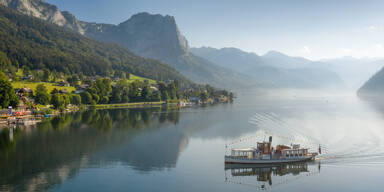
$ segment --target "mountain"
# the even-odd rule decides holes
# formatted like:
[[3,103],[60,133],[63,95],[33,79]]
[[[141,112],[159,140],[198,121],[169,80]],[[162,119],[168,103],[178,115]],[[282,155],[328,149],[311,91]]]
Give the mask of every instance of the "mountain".
[[245,75],[233,71],[216,65],[200,57],[196,56],[190,52],[187,40],[180,32],[178,28],[174,17],[170,16],[155,15],[147,13],[139,13],[134,15],[128,20],[118,25],[93,24],[91,28],[89,24],[85,28],[85,35],[91,38],[101,41],[118,43],[132,51],[136,54],[146,58],[154,58],[170,65],[187,77],[192,80],[199,83],[210,84],[220,87],[227,87],[240,86],[249,80]]
[[207,47],[200,48],[191,48],[191,52],[212,62],[237,71],[249,75],[255,79],[255,82],[259,82],[257,86],[276,87],[307,88],[343,87],[343,82],[336,73],[323,67],[324,63],[320,62],[316,62],[300,57],[291,57],[276,51],[271,51],[262,56],[252,53],[246,52],[236,48],[226,48],[218,49]]
[[128,20],[117,25],[96,23],[91,23],[77,20],[74,16],[67,12],[62,12],[55,6],[47,3],[43,0],[0,0],[0,3],[27,15],[36,17],[53,23],[91,38],[99,41],[116,43],[121,45],[138,55],[147,58],[151,58],[159,60],[165,63],[179,71],[188,78],[198,83],[210,84],[219,87],[237,87],[249,82],[250,77],[246,75],[219,66],[200,57],[196,56],[189,51],[188,43],[186,39],[180,32],[178,28],[174,17],[170,16],[155,15],[147,13],[141,13],[134,15]]
[[377,97],[381,99],[383,95],[384,97],[384,68],[383,68],[375,74],[366,82],[364,84],[358,91],[358,95],[362,97],[370,97],[374,98]]
[[290,69],[303,68],[311,68],[316,67],[320,64],[315,62],[301,57],[292,57],[276,51],[270,51],[266,53],[266,54],[262,56],[264,64],[265,62],[269,66],[273,66],[273,67]]
[[128,20],[118,25],[94,24],[99,27],[90,27],[85,24],[82,25],[86,27],[85,32],[86,36],[102,41],[117,42],[128,48],[128,49],[144,57],[160,59],[161,60],[166,60],[170,58],[174,58],[188,53],[188,43],[184,36],[181,35],[176,24],[175,18],[170,16],[154,15],[147,13],[139,13],[134,15]]
[[111,76],[117,71],[122,71],[157,80],[178,80],[183,86],[191,82],[174,69],[156,60],[143,58],[135,55],[121,46],[114,44],[101,43],[97,41],[87,38],[80,34],[65,29],[49,22],[24,15],[6,7],[0,6],[0,51],[5,53],[15,67],[27,66],[32,69],[42,69],[47,68],[51,70],[70,74],[80,73],[91,76],[97,75],[104,76]]
[[84,33],[82,27],[73,15],[68,12],[61,12],[56,6],[46,3],[45,0],[0,0],[0,4],[18,11],[27,15],[36,17],[50,22],[58,25],[78,32],[82,34]]
[[348,56],[345,57],[332,59],[320,60],[325,63],[324,67],[336,72],[345,82],[349,88],[355,91],[361,87],[370,77],[381,69],[384,65],[384,59],[376,58],[355,58]]
[[227,48],[217,49],[209,47],[203,47],[199,48],[190,48],[191,52],[198,56],[199,56],[217,64],[223,67],[224,67],[237,70],[240,72],[242,72],[246,71],[250,68],[261,62],[261,58],[257,55],[253,53],[248,53],[236,48]]

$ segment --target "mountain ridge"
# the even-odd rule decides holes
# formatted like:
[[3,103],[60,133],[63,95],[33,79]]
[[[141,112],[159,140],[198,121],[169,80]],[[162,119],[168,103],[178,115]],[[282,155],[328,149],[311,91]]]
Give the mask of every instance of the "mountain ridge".
[[157,80],[176,80],[183,84],[188,84],[192,83],[174,69],[156,60],[146,59],[135,55],[123,47],[116,44],[107,43],[103,43],[87,38],[80,34],[70,31],[46,21],[25,15],[6,7],[0,6],[0,51],[4,52],[11,61],[12,64],[20,68],[27,65],[30,69],[48,69],[52,71],[62,72],[65,74],[76,74],[81,73],[85,75],[93,76],[97,75],[111,77],[117,71],[121,71],[138,75]]
[[184,36],[180,33],[174,17],[168,15],[164,16],[159,14],[139,13],[134,15],[129,19],[117,25],[112,24],[94,23],[77,20],[76,17],[68,12],[62,12],[54,5],[49,4],[44,1],[20,0],[0,0],[0,4],[7,6],[22,13],[48,21],[88,37],[99,41],[120,44],[137,55],[147,58],[151,58],[159,60],[165,63],[179,71],[188,78],[197,83],[208,83],[214,86],[225,88],[242,86],[248,82],[249,76],[219,66],[193,54],[189,50],[188,42]]
[[223,48],[219,49],[207,47],[203,47],[201,48],[190,48],[191,52],[210,61],[246,74],[252,76],[258,82],[262,82],[269,86],[276,87],[309,88],[327,87],[327,84],[331,84],[331,87],[343,87],[343,83],[336,73],[326,69],[322,68],[323,63],[314,61],[299,57],[291,57],[277,51],[270,51],[264,55],[260,56],[255,53],[243,51],[241,49],[233,48]]

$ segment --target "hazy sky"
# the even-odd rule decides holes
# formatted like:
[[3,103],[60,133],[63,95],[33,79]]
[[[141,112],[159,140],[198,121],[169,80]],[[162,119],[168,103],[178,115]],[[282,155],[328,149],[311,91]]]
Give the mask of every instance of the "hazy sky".
[[347,55],[357,57],[384,57],[384,1],[380,0],[373,1],[367,0],[319,0],[315,1],[309,0],[283,0],[277,1],[267,0],[131,0],[46,0],[56,5],[62,10],[71,11],[79,20],[110,23],[117,24],[126,20],[132,15],[139,12],[145,12],[165,14],[175,16],[180,30],[186,37],[192,47],[208,46],[217,48],[228,47],[235,47],[261,55],[270,50],[276,50],[294,56],[301,56],[313,59],[339,57]]

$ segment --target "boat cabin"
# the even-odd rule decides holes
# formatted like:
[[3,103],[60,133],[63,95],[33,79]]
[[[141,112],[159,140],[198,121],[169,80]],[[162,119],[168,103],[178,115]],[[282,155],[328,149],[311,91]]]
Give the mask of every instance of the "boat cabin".
[[244,158],[253,158],[261,152],[255,148],[251,147],[253,148],[236,149],[232,149],[231,152],[231,156],[233,156],[241,158],[241,157]]
[[292,149],[283,149],[281,150],[281,154],[283,158],[294,158],[303,157],[307,155],[308,153],[308,149],[302,148],[300,148],[300,145],[296,144],[297,145],[293,145]]

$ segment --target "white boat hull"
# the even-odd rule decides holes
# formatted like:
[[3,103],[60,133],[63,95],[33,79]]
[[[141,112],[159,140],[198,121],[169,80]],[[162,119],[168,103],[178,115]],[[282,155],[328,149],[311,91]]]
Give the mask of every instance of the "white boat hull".
[[314,160],[316,155],[314,153],[313,155],[301,157],[293,158],[289,158],[271,159],[261,159],[257,158],[253,159],[249,158],[240,158],[229,156],[225,156],[225,163],[228,164],[272,164],[289,163],[307,161]]

